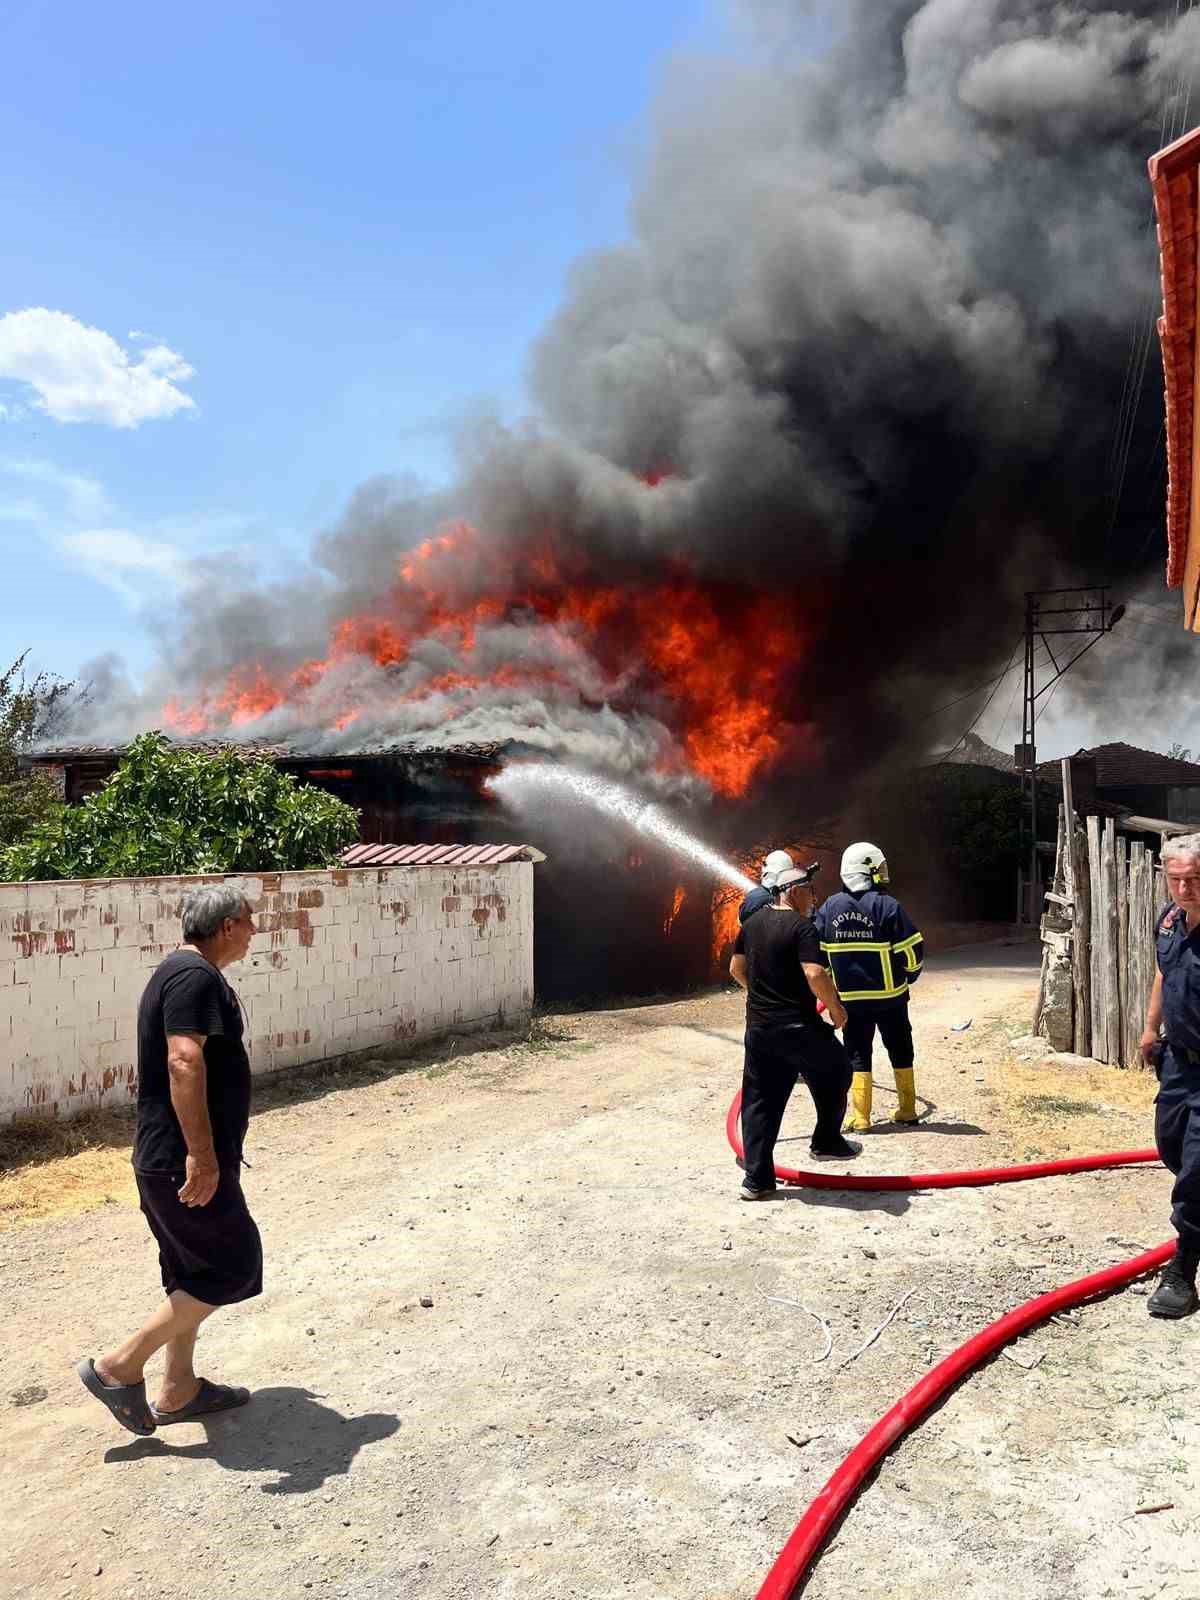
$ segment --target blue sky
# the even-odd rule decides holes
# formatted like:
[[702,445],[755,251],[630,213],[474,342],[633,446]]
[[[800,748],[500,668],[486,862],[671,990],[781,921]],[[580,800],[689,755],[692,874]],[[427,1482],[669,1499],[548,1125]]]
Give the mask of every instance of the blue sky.
[[479,402],[519,415],[528,347],[559,301],[565,270],[580,251],[624,238],[626,205],[647,106],[670,53],[722,42],[720,0],[609,0],[605,6],[442,0],[434,7],[401,0],[209,0],[173,5],[137,0],[62,7],[51,0],[8,0],[0,13],[5,92],[0,99],[0,209],[9,222],[0,267],[0,543],[6,579],[0,611],[0,658],[31,646],[38,664],[69,674],[87,657],[115,648],[137,669],[151,659],[143,610],[168,603],[178,561],[240,547],[270,567],[302,554],[363,478],[408,470],[435,482],[449,471],[448,426]]

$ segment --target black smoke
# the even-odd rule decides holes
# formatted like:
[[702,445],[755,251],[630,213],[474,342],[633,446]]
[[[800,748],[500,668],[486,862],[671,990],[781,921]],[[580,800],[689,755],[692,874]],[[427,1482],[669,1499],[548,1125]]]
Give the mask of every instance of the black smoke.
[[[1069,582],[1132,581],[1162,562],[1161,383],[1154,349],[1133,391],[1129,378],[1157,300],[1157,261],[1145,161],[1171,132],[1182,132],[1200,65],[1200,15],[1142,0],[849,0],[828,11],[788,0],[745,0],[737,12],[745,33],[731,58],[677,58],[654,105],[625,244],[581,259],[529,365],[535,417],[519,429],[477,424],[463,440],[461,481],[434,499],[387,480],[365,486],[314,549],[312,573],[283,587],[235,585],[225,604],[174,639],[170,662],[137,715],[148,722],[165,687],[184,696],[255,651],[272,667],[322,653],[331,623],[384,590],[395,559],[447,517],[467,516],[490,544],[516,548],[543,529],[579,572],[638,585],[683,563],[705,580],[750,584],[776,598],[797,639],[781,726],[816,725],[820,738],[784,755],[779,781],[803,777],[832,799],[863,766],[922,749],[947,727],[929,713],[1004,664],[1019,631],[1024,589]],[[602,673],[582,670],[580,684],[545,694],[465,691],[355,725],[345,738],[535,736],[545,748],[625,772],[643,771],[675,736],[655,705],[614,708]],[[538,622],[518,615],[483,631],[483,648],[518,661],[538,649]],[[318,700],[249,730],[269,734],[326,727]],[[433,644],[405,670],[439,674],[455,665]],[[818,21],[831,40],[817,60],[807,53]],[[373,668],[360,667],[353,691],[371,700]]]

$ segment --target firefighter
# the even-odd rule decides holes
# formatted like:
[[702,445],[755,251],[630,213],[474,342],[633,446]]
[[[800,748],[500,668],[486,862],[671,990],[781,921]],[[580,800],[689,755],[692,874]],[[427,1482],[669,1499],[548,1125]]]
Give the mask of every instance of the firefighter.
[[[819,940],[812,920],[811,869],[792,868],[778,873],[771,903],[742,924],[730,965],[730,974],[747,995],[741,1118],[745,1175],[739,1197],[749,1201],[768,1200],[776,1191],[774,1149],[790,1096],[798,1080],[803,1079],[813,1100],[817,1120],[810,1141],[811,1156],[819,1160],[849,1160],[861,1153],[862,1145],[845,1139],[841,1133],[851,1071],[848,1055],[833,1029],[845,1025],[846,1014],[822,959]],[[833,1028],[818,1018],[818,1003],[825,1007]]]
[[777,879],[780,873],[792,870],[795,864],[790,854],[780,849],[769,852],[764,861],[760,873],[760,887],[747,893],[739,909],[739,923],[743,926],[750,916],[772,902]]
[[1179,1318],[1195,1312],[1200,1304],[1195,1286],[1200,1258],[1200,833],[1165,841],[1162,851],[1162,866],[1172,903],[1159,917],[1156,930],[1157,973],[1148,1006],[1141,1048],[1144,1059],[1156,1069],[1159,1085],[1155,1106],[1155,1138],[1162,1161],[1175,1177],[1172,1193],[1172,1221],[1179,1242],[1147,1307],[1152,1317]]
[[870,1130],[872,1095],[872,1047],[877,1028],[893,1069],[899,1102],[892,1121],[911,1125],[919,1121],[915,1094],[913,1037],[908,1012],[909,989],[921,974],[924,940],[901,904],[881,887],[890,881],[884,852],[870,842],[851,844],[843,854],[840,871],[844,889],[824,901],[815,918],[823,954],[849,1017],[843,1035],[853,1072],[848,1130],[863,1132]]

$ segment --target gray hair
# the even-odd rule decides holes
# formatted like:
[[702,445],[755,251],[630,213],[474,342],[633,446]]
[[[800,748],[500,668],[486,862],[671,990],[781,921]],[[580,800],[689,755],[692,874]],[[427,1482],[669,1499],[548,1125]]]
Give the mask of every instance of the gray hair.
[[204,886],[189,893],[184,900],[182,912],[182,933],[184,941],[191,943],[212,938],[218,931],[226,917],[237,921],[250,905],[243,890],[233,885],[222,884]]
[[1168,861],[1185,859],[1200,860],[1200,833],[1188,833],[1166,839],[1161,848],[1161,860],[1164,867]]

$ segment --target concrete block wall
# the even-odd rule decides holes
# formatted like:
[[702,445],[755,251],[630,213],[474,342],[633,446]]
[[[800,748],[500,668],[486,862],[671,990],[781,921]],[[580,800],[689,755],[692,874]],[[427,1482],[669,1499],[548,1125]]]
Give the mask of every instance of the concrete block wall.
[[180,909],[186,890],[207,882],[233,881],[246,889],[259,929],[245,961],[225,970],[248,1015],[247,1039],[253,1071],[258,1074],[455,1030],[519,1024],[529,1017],[533,1000],[533,866],[519,860],[495,867],[404,866],[221,878],[197,877],[0,885],[0,1123],[28,1114],[70,1116],[87,1107],[126,1102],[136,1097],[136,1009],[150,971],[180,944]]

